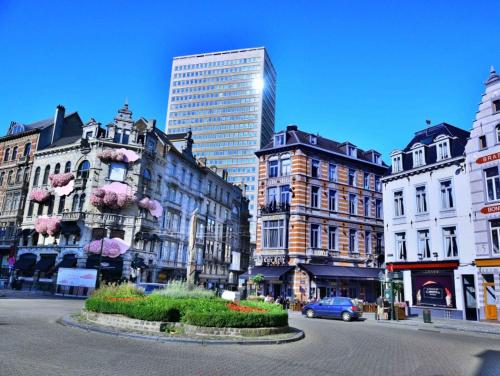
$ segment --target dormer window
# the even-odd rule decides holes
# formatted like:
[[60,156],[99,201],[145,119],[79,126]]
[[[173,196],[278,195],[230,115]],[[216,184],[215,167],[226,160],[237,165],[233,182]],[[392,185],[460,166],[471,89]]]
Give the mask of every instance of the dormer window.
[[395,173],[401,172],[403,169],[402,158],[402,154],[398,154],[398,155],[393,156],[392,161],[392,172]]
[[449,144],[448,140],[447,140],[437,143],[436,149],[437,147],[437,161],[450,158]]
[[354,146],[348,145],[348,155],[352,157],[356,157],[356,147]]
[[317,143],[317,137],[314,135],[309,135],[309,142],[314,145],[318,144]]
[[423,148],[420,148],[413,151],[413,167],[417,167],[425,165],[425,161],[424,150]]
[[280,146],[285,145],[285,134],[279,134],[274,136],[274,147],[276,147]]
[[381,156],[379,154],[375,153],[373,153],[372,158],[373,163],[378,164],[380,165],[381,163]]

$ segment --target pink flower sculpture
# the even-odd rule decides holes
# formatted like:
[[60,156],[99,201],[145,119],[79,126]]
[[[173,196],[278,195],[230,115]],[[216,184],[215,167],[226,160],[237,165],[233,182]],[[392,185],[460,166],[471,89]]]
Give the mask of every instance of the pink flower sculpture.
[[144,209],[146,209],[150,211],[151,215],[157,218],[161,217],[163,213],[163,209],[161,205],[158,201],[151,199],[147,197],[145,197],[138,202],[138,206]]
[[74,179],[74,175],[71,173],[62,173],[58,174],[52,174],[48,177],[51,182],[52,187],[56,188],[57,187],[63,187],[67,185],[70,181]]
[[123,148],[114,150],[112,149],[107,149],[103,151],[97,155],[100,160],[107,163],[112,161],[119,162],[131,163],[136,161],[139,159],[139,155],[133,151]]
[[51,195],[51,194],[47,189],[41,188],[36,188],[31,191],[30,196],[30,200],[38,203],[42,203],[46,201]]
[[102,255],[108,257],[115,258],[126,252],[130,247],[125,241],[119,238],[104,238],[103,241],[99,240],[95,240],[84,246],[84,250],[90,253],[99,254],[101,251],[102,246]]
[[90,200],[91,204],[97,207],[108,207],[112,209],[120,209],[125,207],[133,203],[136,199],[132,193],[130,187],[122,183],[115,182],[94,190],[91,195]]
[[35,231],[43,235],[48,235],[52,236],[58,233],[60,229],[60,218],[55,216],[51,217],[45,216],[39,216],[35,222]]

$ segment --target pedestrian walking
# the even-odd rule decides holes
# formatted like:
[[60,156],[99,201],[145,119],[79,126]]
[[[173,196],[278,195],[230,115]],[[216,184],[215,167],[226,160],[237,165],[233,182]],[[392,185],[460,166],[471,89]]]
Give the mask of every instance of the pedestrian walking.
[[384,298],[381,296],[379,296],[376,300],[376,306],[377,304],[376,313],[376,320],[381,320],[384,316]]

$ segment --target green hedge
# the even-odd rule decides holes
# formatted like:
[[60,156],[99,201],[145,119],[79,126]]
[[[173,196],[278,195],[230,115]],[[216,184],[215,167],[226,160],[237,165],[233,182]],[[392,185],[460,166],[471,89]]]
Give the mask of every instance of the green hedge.
[[246,313],[233,311],[226,307],[228,302],[219,298],[199,298],[183,299],[169,298],[159,295],[152,295],[148,297],[136,296],[137,300],[127,301],[121,301],[109,300],[110,295],[97,293],[85,301],[85,308],[90,311],[112,314],[120,314],[137,319],[151,321],[184,322],[192,325],[212,327],[265,327],[284,326],[288,324],[288,314],[278,305],[260,302],[241,301],[240,305],[261,308],[267,311]]

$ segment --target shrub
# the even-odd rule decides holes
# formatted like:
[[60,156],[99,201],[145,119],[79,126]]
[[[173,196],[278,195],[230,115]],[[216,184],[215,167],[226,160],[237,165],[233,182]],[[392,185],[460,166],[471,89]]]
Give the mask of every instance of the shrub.
[[259,313],[247,313],[231,311],[209,312],[201,312],[190,310],[183,316],[183,321],[189,324],[193,325],[209,327],[236,327],[240,328],[247,327],[273,327],[286,326],[288,323],[288,314],[284,311],[277,313],[273,312]]
[[165,297],[174,298],[215,298],[215,292],[211,290],[204,289],[203,287],[194,286],[182,281],[170,281],[164,288],[153,291],[153,295],[160,295]]
[[111,283],[113,284],[105,284],[103,285],[93,293],[91,298],[117,297],[141,297],[145,296],[143,290],[137,287],[131,283],[117,284]]

